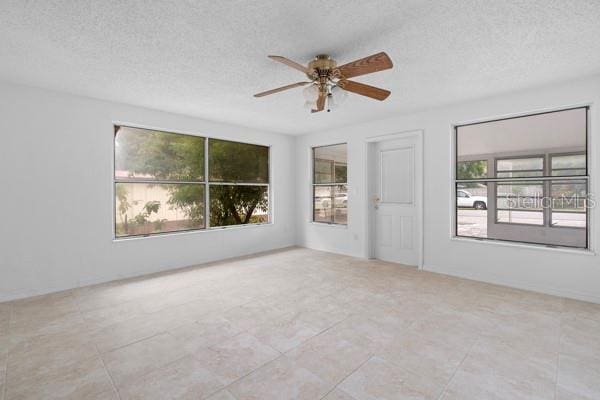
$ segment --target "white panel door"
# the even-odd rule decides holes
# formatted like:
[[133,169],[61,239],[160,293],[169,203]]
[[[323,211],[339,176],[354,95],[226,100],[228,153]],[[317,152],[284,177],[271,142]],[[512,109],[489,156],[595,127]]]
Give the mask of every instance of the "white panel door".
[[417,138],[412,137],[405,139],[395,139],[377,142],[372,145],[370,176],[372,192],[371,203],[373,220],[372,237],[374,257],[382,260],[410,265],[419,265],[420,239],[421,232],[418,202],[423,201],[419,195],[421,188],[421,173],[420,162],[421,152]]

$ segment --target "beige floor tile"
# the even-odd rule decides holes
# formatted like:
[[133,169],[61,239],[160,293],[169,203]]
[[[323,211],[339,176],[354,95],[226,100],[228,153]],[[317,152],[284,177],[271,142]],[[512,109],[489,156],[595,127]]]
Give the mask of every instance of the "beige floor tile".
[[[358,400],[376,398],[431,398],[443,387],[445,399],[553,399],[599,399],[600,341],[600,305],[571,300],[436,274],[374,260],[367,260],[296,248],[114,282],[0,304],[0,380],[13,398],[42,398],[49,389],[57,396],[103,400],[117,398],[113,387],[107,387],[98,362],[98,349],[122,388],[139,379],[137,396],[148,397],[174,385],[185,398],[188,388],[211,386],[215,376],[224,384],[242,378],[250,393],[259,392],[265,397],[290,395],[286,391],[270,392],[268,364],[285,353],[287,363],[279,361],[282,382],[321,381],[328,385],[342,384],[324,397],[329,400]],[[223,389],[212,400],[244,400]],[[2,355],[8,360],[3,374]]]
[[469,347],[473,342],[467,343],[467,346],[455,346],[443,340],[429,338],[425,335],[410,331],[400,335],[391,343],[375,353],[379,357],[393,363],[406,370],[425,375],[429,375],[434,379],[444,381],[448,381],[468,353]]
[[6,387],[6,400],[27,399],[92,399],[115,398],[108,395],[114,393],[110,378],[99,356],[75,363],[50,369],[34,375],[20,375],[16,377],[12,374],[8,375]]
[[239,399],[250,400],[307,400],[320,399],[334,386],[326,383],[306,369],[299,366],[292,360],[283,356],[271,362],[231,385],[228,389],[233,395]]
[[55,334],[21,341],[12,345],[8,357],[8,363],[7,367],[8,377],[12,384],[19,385],[20,381],[29,378],[46,375],[60,368],[66,368],[96,357],[98,353],[87,335],[75,334],[67,335]]
[[92,337],[101,352],[106,352],[153,336],[176,328],[179,326],[191,323],[198,319],[204,313],[195,308],[193,303],[174,307],[154,313],[140,315],[102,328],[93,332]]
[[371,355],[368,351],[345,340],[339,340],[331,336],[319,335],[287,353],[286,354],[289,358],[294,360],[297,365],[309,370],[323,380],[334,385],[339,383],[367,360]]
[[563,320],[561,326],[560,353],[586,357],[591,354],[595,354],[600,355],[600,321],[596,320],[572,316]]
[[286,310],[278,307],[274,304],[272,304],[263,300],[249,302],[249,303],[226,310],[223,314],[223,317],[230,321],[235,326],[242,330],[248,330],[272,321],[285,314]]
[[427,376],[420,375],[404,370],[393,364],[380,358],[374,357],[370,359],[339,385],[340,389],[349,394],[357,400],[387,400],[410,399],[436,399],[444,388],[445,382],[434,380]]
[[584,396],[577,394],[572,393],[558,386],[556,389],[556,395],[555,400],[594,400],[596,399],[590,397]]
[[11,315],[11,323],[19,324],[23,323],[27,324],[48,318],[52,319],[62,315],[73,313],[79,311],[74,297],[71,291],[65,291],[18,300],[10,303],[12,308]]
[[215,374],[205,368],[203,364],[191,356],[187,356],[163,367],[147,374],[138,379],[124,385],[120,392],[122,399],[141,400],[157,400],[170,399],[185,400],[183,399],[196,400],[203,399],[224,387],[225,385]]
[[187,355],[180,341],[171,335],[165,333],[137,342],[102,355],[107,368],[115,384],[120,388],[134,380],[161,367]]
[[99,330],[105,327],[137,317],[144,314],[142,306],[139,301],[129,301],[117,305],[105,307],[84,311],[81,313],[84,320],[88,327],[92,330]]
[[529,399],[554,399],[556,368],[556,354],[525,353],[514,347],[509,343],[494,341],[483,341],[476,344],[460,366],[446,389],[442,398],[447,400],[472,398],[512,400]]
[[312,326],[299,317],[298,313],[292,313],[277,318],[273,321],[249,330],[248,332],[264,343],[283,353],[297,346],[303,342],[317,335],[321,330]]
[[350,307],[346,305],[341,305],[333,303],[329,303],[326,297],[321,303],[293,312],[297,315],[299,319],[307,323],[311,326],[321,331],[325,330],[333,326],[351,316],[352,312]]
[[558,364],[558,387],[563,389],[573,394],[594,399],[600,399],[600,358],[590,357],[579,357],[560,354]]
[[7,369],[6,360],[6,356],[4,356],[0,355],[0,400],[4,400],[4,396],[6,385],[6,377]]
[[371,352],[374,352],[384,347],[394,341],[396,334],[396,330],[390,330],[388,326],[373,320],[365,316],[351,316],[327,330],[322,335],[339,340],[344,340],[350,342]]
[[595,321],[600,323],[600,304],[579,301],[568,299],[563,299],[563,312],[567,313],[571,315]]
[[9,303],[0,303],[0,337],[5,336],[3,335],[8,335],[9,331],[9,327],[10,313],[11,308]]
[[227,390],[222,390],[213,395],[206,399],[209,400],[238,400]]
[[356,400],[356,399],[340,389],[336,388],[328,394],[321,400]]
[[268,362],[280,356],[279,352],[263,343],[253,336],[246,333],[242,333],[223,342],[208,348],[201,349],[195,353],[195,357],[208,369],[215,373],[225,382],[230,383],[253,371]]
[[242,332],[240,328],[232,324],[231,322],[216,314],[211,314],[199,320],[179,326],[169,330],[171,334],[180,340],[187,351],[193,353],[201,349],[221,343],[233,337]]
[[10,336],[16,340],[26,340],[40,336],[60,334],[85,333],[89,330],[79,311],[72,312],[63,314],[59,313],[55,314],[51,312],[47,315],[28,318],[22,315],[19,320],[11,320],[9,327]]

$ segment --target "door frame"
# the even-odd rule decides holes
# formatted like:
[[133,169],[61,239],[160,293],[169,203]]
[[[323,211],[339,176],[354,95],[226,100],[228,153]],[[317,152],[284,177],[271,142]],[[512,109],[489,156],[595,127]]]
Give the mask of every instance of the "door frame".
[[366,138],[364,147],[366,164],[365,172],[365,194],[366,218],[365,241],[367,258],[371,259],[375,258],[374,236],[373,236],[375,224],[374,211],[371,206],[371,199],[370,199],[372,183],[373,163],[373,154],[372,150],[377,143],[390,140],[416,138],[416,147],[417,147],[415,163],[416,169],[415,177],[416,187],[420,185],[420,189],[415,190],[415,202],[417,209],[417,220],[420,227],[420,232],[418,236],[418,260],[417,269],[423,269],[424,241],[424,209],[423,205],[424,197],[424,149],[423,130],[411,130],[396,133],[374,136]]

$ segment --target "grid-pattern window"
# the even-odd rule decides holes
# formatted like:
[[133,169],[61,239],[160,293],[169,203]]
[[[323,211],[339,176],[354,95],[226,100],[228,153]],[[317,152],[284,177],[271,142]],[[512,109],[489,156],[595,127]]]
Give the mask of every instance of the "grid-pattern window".
[[457,126],[455,130],[456,158],[455,171],[456,204],[455,233],[459,236],[571,247],[587,248],[589,223],[587,201],[589,176],[588,171],[587,135],[588,129],[588,106],[571,109]]
[[332,224],[347,224],[347,210],[348,202],[347,179],[347,144],[337,144],[335,145],[317,147],[313,148],[313,221],[318,222]]
[[115,187],[115,237],[142,236],[162,233],[195,230],[233,225],[269,223],[269,147],[181,134],[115,125],[114,145],[115,157],[114,183]]

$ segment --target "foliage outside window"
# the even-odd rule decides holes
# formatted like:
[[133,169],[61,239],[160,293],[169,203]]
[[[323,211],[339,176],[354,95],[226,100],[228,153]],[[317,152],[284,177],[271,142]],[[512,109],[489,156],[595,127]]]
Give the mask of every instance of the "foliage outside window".
[[204,229],[212,227],[269,222],[268,202],[269,186],[269,151],[268,147],[167,132],[121,126],[115,126],[115,237],[147,235],[161,233]]
[[347,221],[348,191],[347,193],[347,144],[338,144],[313,148],[313,221],[322,223],[346,225]]

